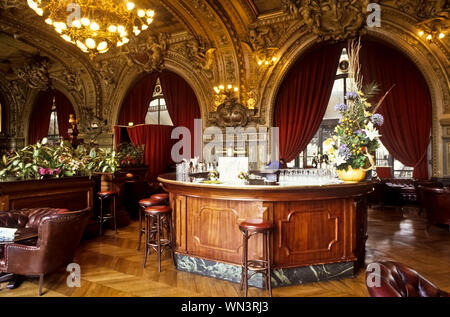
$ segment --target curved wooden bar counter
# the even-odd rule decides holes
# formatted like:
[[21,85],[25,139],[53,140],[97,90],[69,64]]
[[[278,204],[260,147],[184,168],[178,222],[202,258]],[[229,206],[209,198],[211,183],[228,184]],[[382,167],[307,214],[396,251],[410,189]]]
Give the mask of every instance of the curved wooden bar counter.
[[[352,184],[337,184],[322,186],[286,186],[214,185],[176,181],[175,174],[163,174],[158,179],[166,191],[170,193],[173,216],[174,233],[176,237],[177,269],[237,282],[240,281],[242,254],[242,236],[237,225],[243,220],[259,218],[273,222],[275,226],[271,238],[271,245],[273,266],[272,285],[277,286],[298,284],[315,281],[353,276],[358,267],[358,263],[364,263],[367,222],[367,196],[373,189],[373,183],[367,182]],[[263,258],[263,239],[257,235],[249,240],[249,258]],[[262,287],[262,279],[257,275],[249,281],[250,285]]]

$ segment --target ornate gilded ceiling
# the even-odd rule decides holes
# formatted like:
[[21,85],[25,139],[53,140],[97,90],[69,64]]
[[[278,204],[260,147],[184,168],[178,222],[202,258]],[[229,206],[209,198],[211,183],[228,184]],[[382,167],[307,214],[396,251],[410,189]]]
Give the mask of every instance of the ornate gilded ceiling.
[[[372,1],[381,4],[381,27],[367,28],[366,20],[368,0],[165,0],[141,0],[141,5],[155,9],[156,15],[150,30],[119,49],[115,49],[92,60],[75,46],[64,41],[26,5],[26,0],[0,0],[0,92],[6,96],[10,112],[9,135],[19,138],[25,137],[32,103],[39,90],[49,85],[63,91],[73,103],[78,116],[82,117],[82,129],[87,130],[86,122],[93,116],[106,120],[105,132],[111,133],[122,102],[129,88],[144,73],[166,69],[176,72],[185,78],[193,88],[199,100],[205,125],[214,123],[218,102],[213,87],[222,84],[231,84],[239,87],[238,101],[250,110],[252,124],[270,126],[276,93],[285,74],[295,59],[310,46],[317,42],[329,40],[344,40],[365,33],[396,45],[419,66],[434,93],[435,119],[450,116],[450,98],[449,79],[450,75],[449,34],[444,39],[429,42],[418,35],[419,25],[438,18],[441,25],[448,22],[448,5],[445,0],[396,0]],[[434,134],[439,135],[437,126]]]

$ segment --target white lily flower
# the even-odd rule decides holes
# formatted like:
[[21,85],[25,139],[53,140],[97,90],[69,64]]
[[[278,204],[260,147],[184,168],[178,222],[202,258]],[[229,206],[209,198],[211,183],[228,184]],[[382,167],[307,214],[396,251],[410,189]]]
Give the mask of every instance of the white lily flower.
[[336,158],[335,164],[337,165],[335,166],[338,166],[347,162],[344,157],[338,155]]
[[374,126],[372,122],[369,122],[366,129],[363,129],[363,130],[366,134],[367,137],[372,141],[376,138],[382,137],[381,136],[378,131]]

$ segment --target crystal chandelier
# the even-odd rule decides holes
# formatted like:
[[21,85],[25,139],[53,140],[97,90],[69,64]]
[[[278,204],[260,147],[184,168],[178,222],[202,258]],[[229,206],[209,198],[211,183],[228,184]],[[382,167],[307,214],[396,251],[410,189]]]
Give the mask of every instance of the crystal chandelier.
[[27,0],[28,6],[32,9],[40,16],[44,17],[46,23],[53,26],[57,33],[66,41],[74,44],[85,53],[89,53],[92,57],[98,54],[106,53],[113,45],[119,47],[128,43],[132,32],[136,37],[143,31],[148,29],[153,20],[154,14],[154,10],[137,8],[136,3],[125,0]]

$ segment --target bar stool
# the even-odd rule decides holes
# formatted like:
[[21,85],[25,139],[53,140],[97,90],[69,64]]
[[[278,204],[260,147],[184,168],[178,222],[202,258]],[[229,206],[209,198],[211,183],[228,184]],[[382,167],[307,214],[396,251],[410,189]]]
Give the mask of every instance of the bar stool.
[[[273,224],[269,222],[258,219],[249,219],[239,223],[239,228],[243,235],[243,254],[241,282],[241,291],[244,285],[245,288],[245,297],[247,297],[248,289],[248,281],[254,274],[260,273],[264,275],[266,280],[266,289],[268,289],[270,297],[272,297],[271,279],[270,238],[270,234],[273,228]],[[264,251],[265,255],[264,260],[248,260],[248,241],[254,234],[262,233],[264,236]],[[248,270],[253,271],[249,276]]]
[[[103,223],[109,220],[109,219],[113,219],[114,223],[114,228],[116,235],[117,233],[116,208],[116,200],[117,192],[113,191],[102,191],[97,194],[100,201],[100,214],[98,218],[100,225],[100,236],[104,235],[103,234]],[[108,214],[103,214],[103,201],[109,199],[112,198],[112,200],[110,200],[110,207],[112,201],[112,214],[111,211],[111,207]]]
[[159,193],[151,196],[152,199],[156,199],[160,201],[160,204],[165,205],[169,205],[169,194],[167,193]]
[[[147,207],[145,210],[146,223],[145,234],[145,254],[143,266],[145,268],[146,263],[148,254],[151,248],[157,252],[158,258],[158,267],[160,273],[161,271],[161,258],[162,248],[166,247],[171,249],[172,259],[175,266],[176,264],[174,250],[172,243],[172,234],[171,215],[172,209],[168,206],[158,205],[160,206]],[[153,239],[150,238],[151,231],[150,228],[155,228],[156,237]],[[166,229],[167,238],[164,238],[164,229]]]
[[160,204],[160,200],[159,200],[152,198],[146,198],[139,201],[139,207],[140,205],[139,212],[139,240],[137,249],[139,252],[141,244],[141,240],[143,233],[145,236],[145,228],[143,228],[143,215],[145,212],[145,208],[155,206]]

